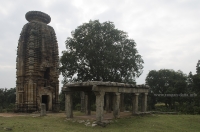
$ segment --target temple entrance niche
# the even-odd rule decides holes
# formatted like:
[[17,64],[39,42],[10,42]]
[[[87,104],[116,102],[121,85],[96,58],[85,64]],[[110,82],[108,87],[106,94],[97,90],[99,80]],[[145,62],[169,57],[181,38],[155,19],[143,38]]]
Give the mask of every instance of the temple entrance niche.
[[50,68],[46,68],[45,72],[44,73],[44,79],[45,79],[49,80],[50,78]]
[[46,106],[46,111],[48,111],[48,108],[49,104],[48,106],[49,100],[49,96],[47,95],[42,95],[42,104],[43,102]]
[[52,111],[54,106],[52,105],[54,105],[53,102],[55,97],[54,96],[52,93],[54,93],[54,89],[55,88],[51,87],[47,86],[49,87],[43,87],[39,88],[41,89],[40,93],[40,97],[38,101],[40,105],[40,107],[43,102],[46,106],[46,110],[48,111]]

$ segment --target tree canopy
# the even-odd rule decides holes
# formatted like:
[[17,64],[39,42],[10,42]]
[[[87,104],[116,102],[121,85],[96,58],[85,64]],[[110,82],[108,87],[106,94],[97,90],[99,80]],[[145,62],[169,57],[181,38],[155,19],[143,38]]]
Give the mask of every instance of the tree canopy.
[[192,77],[193,85],[193,90],[198,94],[200,94],[200,60],[198,60],[196,67],[196,75],[195,73]]
[[157,71],[155,70],[151,70],[148,74],[146,78],[146,82],[150,87],[151,92],[152,92],[156,94],[171,94],[169,93],[178,94],[185,93],[187,86],[187,75],[186,75],[181,71],[180,70],[176,72],[176,71],[168,69],[162,69]]
[[148,74],[146,78],[146,82],[150,87],[150,94],[149,94],[151,103],[150,101],[151,108],[155,108],[154,104],[155,106],[156,101],[160,102],[164,102],[167,107],[169,106],[170,108],[175,107],[175,101],[177,101],[181,104],[181,100],[179,98],[175,100],[170,97],[157,97],[155,102],[155,98],[154,94],[183,94],[187,92],[187,83],[188,79],[186,74],[185,74],[181,71],[176,71],[168,69],[162,69],[157,71],[155,70],[151,70]]
[[136,48],[136,44],[134,40],[128,38],[128,36],[126,32],[116,29],[114,24],[111,22],[107,22],[101,23],[97,20],[93,21],[89,21],[89,23],[85,23],[78,27],[71,33],[72,37],[68,37],[65,43],[66,45],[66,50],[62,52],[62,55],[60,59],[61,67],[60,65],[60,70],[63,76],[65,81],[69,82],[86,81],[112,81],[132,83],[135,82],[135,77],[139,77],[141,75],[143,67],[143,61]]
[[7,109],[5,108],[13,109],[14,107],[16,97],[15,92],[16,92],[16,88],[9,88],[11,89],[4,88],[0,88],[0,112],[2,112],[2,109]]
[[196,67],[196,73],[199,74],[200,74],[200,61],[199,59]]

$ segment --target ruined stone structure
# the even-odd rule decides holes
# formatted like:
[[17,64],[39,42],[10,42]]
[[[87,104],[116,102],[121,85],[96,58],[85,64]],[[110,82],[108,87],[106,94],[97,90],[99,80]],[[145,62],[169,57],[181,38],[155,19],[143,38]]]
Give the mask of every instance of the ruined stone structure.
[[53,28],[46,24],[50,23],[51,19],[49,15],[39,11],[31,11],[27,12],[25,16],[28,22],[29,23],[25,24],[20,35],[18,46],[16,64],[16,68],[17,70],[16,75],[17,79],[16,84],[16,111],[27,112],[36,111],[41,109],[41,105],[42,103],[46,104],[46,111],[58,111],[59,109],[58,94],[59,96],[59,79],[58,81],[59,74],[58,69],[59,65],[58,46],[55,32]]
[[[132,113],[133,115],[138,113],[138,97],[140,93],[142,96],[142,105],[141,110],[142,112],[146,112],[147,106],[147,96],[149,89],[150,88],[146,85],[136,85],[120,83],[112,82],[90,81],[92,82],[75,83],[65,84],[62,89],[62,90],[65,94],[65,104],[66,114],[67,118],[72,118],[73,116],[72,103],[72,93],[78,91],[83,91],[85,95],[84,101],[85,103],[84,107],[85,106],[84,110],[87,115],[91,115],[90,108],[90,103],[91,99],[90,98],[91,92],[94,92],[96,97],[96,121],[101,122],[103,121],[104,109],[104,96],[106,96],[106,101],[105,110],[108,112],[112,111],[110,110],[111,106],[113,109],[113,114],[114,118],[118,118],[120,115],[120,111],[124,111],[124,104],[123,100],[124,96],[124,93],[127,93],[132,94],[132,98],[133,106]],[[110,107],[111,103],[112,101],[112,107],[111,105]],[[112,99],[111,101],[111,97],[112,95]]]

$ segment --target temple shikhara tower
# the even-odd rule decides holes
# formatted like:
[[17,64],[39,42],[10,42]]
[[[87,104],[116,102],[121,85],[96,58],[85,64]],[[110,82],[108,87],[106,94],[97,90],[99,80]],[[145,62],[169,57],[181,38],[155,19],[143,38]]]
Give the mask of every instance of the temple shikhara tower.
[[16,84],[16,111],[23,112],[28,112],[37,111],[41,109],[41,103],[46,104],[46,111],[58,111],[59,109],[58,94],[59,96],[59,79],[58,81],[59,74],[58,69],[59,65],[58,46],[55,32],[53,28],[46,24],[50,23],[51,19],[49,15],[39,11],[31,11],[26,13],[25,17],[28,22],[29,23],[25,24],[21,32],[18,44],[17,52],[16,67],[17,70],[16,75],[17,79]]

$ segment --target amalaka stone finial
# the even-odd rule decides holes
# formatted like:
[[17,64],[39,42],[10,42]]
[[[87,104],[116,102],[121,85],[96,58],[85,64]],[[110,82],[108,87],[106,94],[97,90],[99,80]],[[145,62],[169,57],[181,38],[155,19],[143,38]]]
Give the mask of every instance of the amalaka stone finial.
[[48,14],[38,11],[30,11],[26,13],[25,18],[28,19],[26,20],[30,22],[34,20],[46,23],[46,24],[50,23],[51,19],[51,18]]

